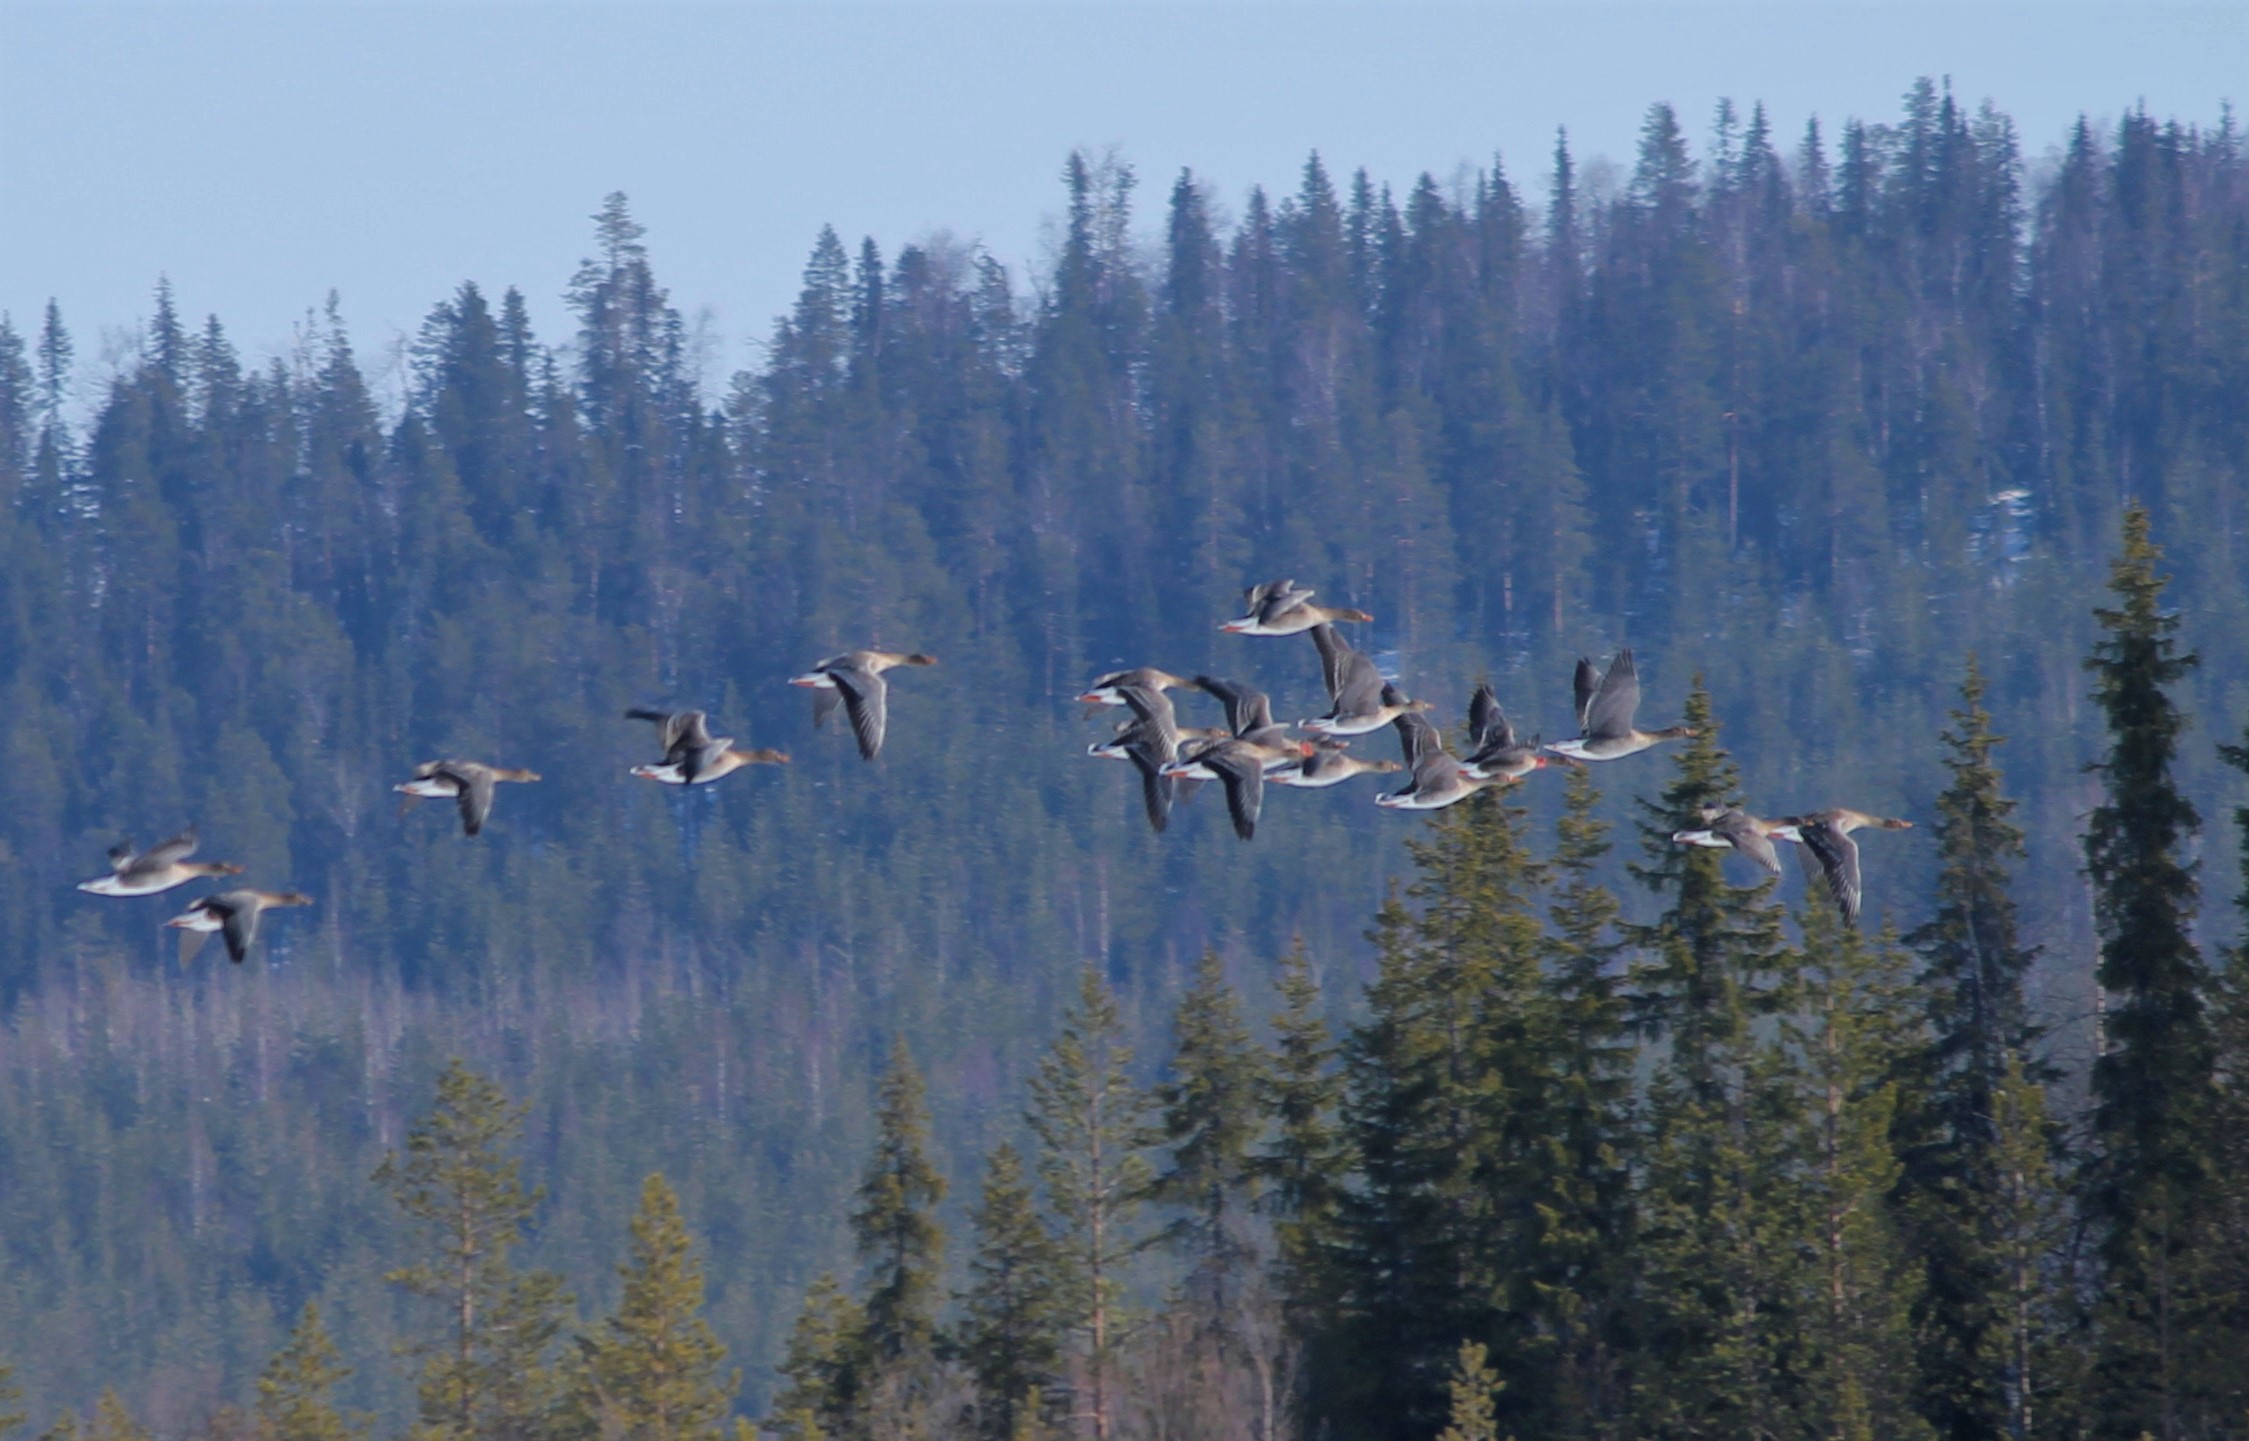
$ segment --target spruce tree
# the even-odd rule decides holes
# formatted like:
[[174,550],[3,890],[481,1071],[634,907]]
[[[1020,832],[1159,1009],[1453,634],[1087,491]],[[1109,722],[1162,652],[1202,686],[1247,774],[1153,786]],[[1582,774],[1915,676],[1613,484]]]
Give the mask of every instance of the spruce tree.
[[269,1361],[257,1380],[256,1412],[272,1441],[355,1441],[369,1430],[365,1418],[347,1416],[336,1408],[334,1390],[352,1374],[321,1322],[317,1304],[308,1300],[286,1345]]
[[1125,1267],[1149,1241],[1136,1224],[1152,1171],[1146,1153],[1155,1136],[1145,1117],[1148,1100],[1129,1075],[1132,1056],[1115,999],[1095,967],[1083,969],[1077,1002],[1065,1012],[1061,1033],[1032,1076],[1027,1121],[1040,1143],[1037,1167],[1053,1223],[1059,1296],[1085,1387],[1074,1407],[1098,1441],[1113,1435],[1117,1349],[1122,1338]]
[[1545,986],[1552,1024],[1549,1158],[1544,1171],[1537,1253],[1529,1274],[1533,1300],[1553,1353],[1547,1385],[1549,1423],[1557,1435],[1603,1435],[1617,1423],[1623,1399],[1623,1360],[1630,1343],[1631,1166],[1634,1154],[1632,1078],[1635,1050],[1621,972],[1620,905],[1595,876],[1609,848],[1607,825],[1594,814],[1600,797],[1591,766],[1570,768],[1552,857]]
[[1545,1006],[1540,979],[1541,929],[1532,908],[1539,870],[1523,841],[1521,812],[1488,795],[1438,815],[1424,840],[1409,841],[1417,875],[1404,894],[1387,900],[1377,919],[1378,977],[1368,992],[1369,1017],[1352,1030],[1345,1047],[1343,1124],[1359,1182],[1341,1197],[1332,1249],[1335,1320],[1315,1345],[1335,1363],[1313,1378],[1312,1410],[1369,1436],[1425,1436],[1444,1419],[1444,1380],[1461,1336],[1501,1340],[1500,1374],[1521,1379],[1531,1363],[1519,1329],[1526,1312],[1509,1292],[1526,1286],[1539,1223],[1533,1198],[1546,1157]]
[[1168,1163],[1153,1182],[1150,1197],[1179,1213],[1164,1234],[1186,1261],[1185,1290],[1198,1328],[1222,1349],[1239,1323],[1235,1313],[1254,1275],[1260,1248],[1252,1224],[1257,1195],[1253,1149],[1263,1128],[1259,1097],[1265,1080],[1262,1056],[1244,1021],[1239,998],[1227,981],[1217,952],[1206,950],[1175,1014],[1170,1072],[1154,1091]]
[[851,1435],[867,1368],[861,1345],[865,1318],[832,1273],[823,1273],[809,1286],[777,1369],[787,1382],[772,1399],[768,1422],[794,1441],[814,1441]]
[[598,1435],[623,1441],[718,1441],[740,1375],[720,1371],[726,1352],[702,1314],[705,1280],[674,1192],[660,1173],[651,1173],[643,1182],[639,1209],[631,1224],[630,1260],[617,1269],[624,1285],[617,1309],[596,1333],[580,1342],[584,1361],[579,1407]]
[[1342,1089],[1333,1067],[1336,1051],[1324,1019],[1318,980],[1300,938],[1282,959],[1276,984],[1281,1004],[1273,1019],[1274,1049],[1267,1062],[1264,1106],[1269,1125],[1268,1139],[1258,1157],[1264,1207],[1274,1224],[1278,1286],[1300,1334],[1325,1308],[1329,1289],[1323,1268],[1348,1167],[1335,1113]]
[[1656,923],[1632,931],[1642,953],[1634,973],[1641,1024],[1667,1044],[1647,1086],[1643,1127],[1644,1169],[1634,1229],[1640,1274],[1641,1380],[1636,1393],[1644,1425],[1661,1433],[1749,1434],[1801,1425],[1806,1398],[1798,1357],[1798,1329],[1809,1320],[1791,1304],[1804,1298],[1803,1123],[1795,1058],[1762,1021],[1794,1002],[1793,978],[1766,882],[1738,891],[1725,882],[1718,852],[1673,844],[1672,831],[1697,824],[1703,807],[1735,800],[1739,775],[1722,747],[1708,694],[1697,680],[1684,706],[1684,721],[1697,732],[1674,753],[1672,778],[1655,803],[1643,802],[1642,841],[1652,863],[1634,870],[1650,888],[1670,898]]
[[2145,508],[2133,506],[2124,513],[2123,544],[2108,585],[2118,604],[2094,610],[2103,635],[2086,663],[2109,730],[2109,750],[2096,766],[2105,794],[2089,821],[2084,847],[2101,950],[2096,980],[2109,995],[2106,1050],[2093,1061],[2091,1130],[2097,1149],[2084,1192],[2085,1213],[2099,1240],[2103,1275],[2095,1307],[2095,1362],[2090,1407],[2099,1436],[2179,1441],[2203,1423],[2208,1398],[2197,1393],[2188,1352],[2206,1315],[2201,1276],[2210,1176],[2214,1051],[2206,1009],[2207,979],[2192,933],[2198,887],[2186,851],[2200,818],[2171,775],[2179,737],[2187,721],[2167,693],[2197,662],[2172,640],[2179,620],[2161,608],[2162,578]]
[[1504,1385],[1488,1362],[1488,1349],[1481,1342],[1465,1341],[1459,1349],[1448,1385],[1450,1404],[1448,1423],[1437,1441],[1499,1441],[1495,1401]]
[[[2025,849],[1993,752],[2003,742],[1983,705],[1986,682],[1972,656],[1966,665],[1952,727],[1941,734],[1953,782],[1937,800],[1936,834],[1941,860],[1934,917],[1907,938],[1924,960],[1919,982],[1929,1034],[1900,1130],[1907,1142],[1906,1187],[1912,1198],[1909,1234],[1923,1274],[1918,1311],[1922,1413],[1946,1441],[1990,1441],[2015,1434],[2027,1400],[2024,1367],[2036,1348],[2017,1332],[2028,1312],[2016,1288],[2037,1278],[2023,1269],[2019,1227],[2001,1223],[2021,1210],[2020,1157],[2002,1161],[1998,1095],[2003,1085],[2037,1087],[2049,1074],[2035,1057],[2040,1030],[2028,1013],[2023,980],[2038,951],[2022,942],[2010,878]],[[2031,1103],[2017,1093],[2008,1113],[2020,1120]]]
[[1015,1147],[1003,1141],[989,1158],[979,1203],[970,1214],[975,1238],[969,1269],[970,1287],[961,1294],[960,1350],[977,1389],[979,1433],[989,1441],[1008,1441],[1024,1423],[1037,1424],[1041,1397],[1060,1375],[1062,1323],[1055,1247],[1037,1215],[1034,1197]]
[[15,1380],[12,1366],[0,1360],[0,1441],[22,1425],[27,1419],[26,1413],[17,1409],[23,1398],[22,1390]]
[[933,1212],[946,1195],[946,1183],[927,1155],[929,1122],[924,1083],[901,1037],[893,1043],[888,1066],[878,1086],[876,1148],[860,1184],[851,1221],[858,1255],[872,1270],[868,1291],[859,1306],[864,1318],[863,1349],[878,1365],[913,1358],[925,1364],[935,1338],[944,1238]]
[[559,1274],[515,1271],[510,1255],[544,1196],[543,1189],[523,1186],[519,1162],[507,1152],[520,1140],[525,1109],[511,1104],[499,1086],[454,1059],[439,1078],[434,1109],[409,1129],[404,1152],[389,1155],[374,1176],[407,1218],[418,1259],[384,1278],[411,1295],[436,1303],[444,1313],[443,1329],[405,1348],[421,1361],[418,1391],[422,1423],[431,1437],[454,1441],[536,1441],[558,1434],[566,1419],[561,1376],[550,1355],[572,1301]]

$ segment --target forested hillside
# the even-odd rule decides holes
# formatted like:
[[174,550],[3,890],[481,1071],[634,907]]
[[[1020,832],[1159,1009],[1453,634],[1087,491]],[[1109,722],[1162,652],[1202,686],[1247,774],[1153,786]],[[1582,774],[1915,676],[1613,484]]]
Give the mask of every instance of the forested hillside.
[[[2177,842],[2210,893],[2183,933],[2207,969],[2241,930],[2229,887],[2244,780],[2219,755],[2249,719],[2249,160],[2241,130],[2147,116],[2031,141],[1924,81],[1896,119],[1785,138],[1726,107],[1700,152],[1659,105],[1628,168],[1549,157],[1400,185],[1308,162],[1293,194],[1220,197],[1186,174],[1153,198],[1124,163],[1073,154],[1052,268],[1024,276],[953,240],[851,247],[824,230],[759,367],[705,389],[650,238],[611,195],[568,292],[576,333],[537,336],[517,289],[466,283],[430,311],[400,414],[377,405],[334,301],[289,355],[248,357],[160,289],[141,347],[76,424],[81,344],[56,310],[0,326],[0,861],[15,883],[0,916],[0,1345],[36,1429],[110,1385],[169,1437],[238,1402],[315,1298],[385,1436],[415,1416],[415,1369],[390,1354],[431,1320],[385,1273],[415,1261],[409,1216],[375,1180],[456,1055],[526,1104],[527,1258],[566,1277],[580,1316],[610,1315],[645,1175],[663,1171],[707,1261],[710,1323],[744,1374],[734,1404],[764,1416],[782,1386],[833,1429],[858,1413],[774,1366],[819,1272],[864,1300],[850,1222],[894,1045],[926,1081],[934,1218],[955,1240],[935,1292],[968,1291],[968,1236],[997,1224],[984,1159],[1003,1140],[1036,1157],[1023,1114],[1058,1028],[1112,994],[1134,1086],[1165,1075],[1182,997],[1212,998],[1211,950],[1264,1038],[1298,1036],[1295,1145],[1260,1175],[1295,1207],[1254,1227],[1334,1436],[1434,1434],[1459,1342],[1490,1345],[1504,1435],[1906,1435],[1903,1418],[2006,1407],[1908,1361],[1944,1350],[1905,1275],[1937,1249],[1930,1229],[1819,1243],[1933,1152],[1863,1111],[1821,1134],[1817,1096],[1877,1097],[1924,1036],[1914,992],[1968,883],[1940,836],[1972,655],[2024,856],[2007,870],[2025,995],[2006,1068],[1978,1070],[1982,1111],[2044,1084],[2066,1174],[2124,1083],[2098,1081],[2102,867],[2084,849],[2117,725],[2089,673],[2130,502],[2144,506],[2181,652],[2175,781],[2202,821]],[[1151,835],[1127,768],[1085,758],[1084,681],[1138,663],[1257,682],[1290,720],[1324,707],[1310,645],[1219,634],[1245,584],[1287,574],[1378,617],[1359,639],[1450,727],[1483,677],[1526,729],[1570,733],[1572,661],[1636,649],[1650,724],[1706,718],[1695,746],[1603,766],[1568,815],[1552,774],[1435,826],[1375,809],[1368,788],[1275,797],[1246,847],[1210,795]],[[1869,841],[1864,944],[1660,841],[1702,801],[1737,796],[1765,815],[1849,805],[1921,827]],[[170,961],[172,902],[78,895],[121,834],[153,841],[194,820],[207,854],[317,902],[273,917],[248,965]],[[1409,1099],[1431,1017],[1537,993],[1559,1009],[1538,1078],[1493,1063],[1477,1105],[1538,1094],[1475,1165],[1431,1179],[1445,1140]],[[1862,1287],[1825,1363],[1769,1353],[1707,1281],[1726,1168],[1794,1177],[1759,1225],[1800,1261],[1775,1294]],[[865,644],[937,655],[893,688],[889,744],[866,765],[782,682],[818,657]],[[655,747],[628,705],[705,706],[719,731],[794,760],[688,794],[626,777]],[[390,788],[420,760],[455,753],[538,770],[471,840],[442,805],[395,816]],[[2138,1364],[2095,1346],[2053,1362],[2092,1434],[2134,1434],[2150,1414],[2066,1370]],[[1143,1316],[1196,1267],[1192,1226],[1120,1263]],[[1735,1152],[1712,1119],[1752,1092],[1789,1108],[1771,1156]],[[2112,1174],[2086,1216],[2130,1238],[2144,1200]],[[1414,1353],[1391,1368],[1337,1364],[1410,1322]],[[1589,1194],[1545,1196],[1533,1121]],[[1192,1219],[1209,1185],[1148,1196],[1146,1227]],[[1443,1296],[1367,1289],[1425,1265],[1454,1273]],[[1425,1224],[1369,1209],[1386,1190],[1438,1198]],[[1679,958],[1747,977],[1720,1007]],[[1529,965],[1522,974],[1435,965],[1466,947]],[[1627,1275],[1706,1308],[1647,1311]],[[2043,1120],[2016,1116],[2006,1142],[2043,1158]],[[1309,958],[1283,1009],[1281,957]],[[2077,1269],[2039,1293],[2067,1311]]]

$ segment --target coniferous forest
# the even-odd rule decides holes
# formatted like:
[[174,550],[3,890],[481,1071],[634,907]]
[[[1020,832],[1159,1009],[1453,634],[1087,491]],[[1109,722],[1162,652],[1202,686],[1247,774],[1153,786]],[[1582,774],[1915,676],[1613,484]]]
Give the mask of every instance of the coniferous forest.
[[[1656,105],[1628,165],[1553,154],[1411,183],[1307,163],[1293,191],[1230,196],[1094,154],[1067,157],[1055,254],[1028,275],[947,237],[901,246],[822,233],[757,366],[714,384],[624,196],[600,201],[562,335],[535,335],[520,289],[469,282],[431,306],[397,404],[381,398],[332,298],[284,355],[248,356],[160,284],[136,354],[98,374],[58,309],[0,324],[0,1161],[0,1436],[12,1441],[715,1441],[718,1437],[1624,1441],[1628,1438],[2245,1438],[2249,1425],[2249,137],[2147,113],[2037,137],[1922,81],[1894,117],[1781,137],[1758,107],[1692,122]],[[1156,834],[1076,697],[1093,675],[1143,663],[1256,683],[1288,720],[1320,708],[1312,647],[1219,633],[1244,586],[1280,575],[1376,616],[1353,637],[1452,729],[1483,679],[1526,731],[1571,735],[1573,663],[1635,650],[1652,723],[1697,734],[1631,760],[1538,775],[1424,819],[1377,810],[1369,786],[1271,796],[1249,846],[1205,795]],[[78,894],[118,838],[159,839],[194,821],[207,854],[315,903],[269,916],[247,963],[173,961],[164,900]],[[1774,816],[1846,805],[1915,824],[1866,837],[1864,916],[1847,926],[1817,885],[1670,839],[1726,802]],[[938,655],[895,687],[884,753],[868,765],[783,682],[819,656],[866,645]],[[722,732],[793,757],[704,789],[642,785],[647,707],[707,709]],[[437,754],[532,768],[472,839],[442,804],[400,814],[390,788]]]

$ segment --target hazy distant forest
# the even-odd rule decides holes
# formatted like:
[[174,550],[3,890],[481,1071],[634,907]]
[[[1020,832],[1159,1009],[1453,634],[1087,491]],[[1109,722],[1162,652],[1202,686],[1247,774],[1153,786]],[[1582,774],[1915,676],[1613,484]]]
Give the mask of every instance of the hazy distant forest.
[[[1895,118],[1785,136],[1727,105],[1702,139],[1657,105],[1628,164],[1543,156],[1402,184],[1309,162],[1290,193],[1232,196],[1085,153],[1067,159],[1054,254],[1026,275],[961,242],[818,241],[758,366],[712,388],[624,196],[600,204],[564,336],[535,336],[518,290],[465,283],[430,309],[401,404],[378,403],[334,300],[286,355],[246,356],[160,286],[136,356],[99,376],[57,310],[0,325],[0,1195],[0,1437],[62,1441],[713,1441],[717,1438],[1758,1438],[2249,1437],[2249,855],[2249,152],[2242,129],[2146,115],[2039,137],[1922,81]],[[1701,720],[1699,739],[1418,819],[1377,810],[1370,785],[1273,797],[1249,846],[1206,795],[1151,834],[1129,768],[1086,758],[1085,680],[1136,663],[1255,681],[1291,720],[1324,706],[1310,644],[1219,634],[1244,585],[1282,575],[1377,616],[1354,635],[1451,727],[1481,677],[1526,729],[1571,734],[1570,665],[1635,647],[1652,725]],[[250,963],[175,965],[160,922],[196,891],[126,902],[76,894],[121,834],[152,842],[193,819],[211,855],[318,902],[271,918]],[[1709,799],[1773,815],[1841,804],[1918,823],[1866,841],[1867,916],[1849,935],[1817,893],[1666,838]],[[868,766],[781,682],[819,656],[870,644],[937,654],[893,689],[890,745]],[[707,706],[721,732],[795,756],[692,794],[628,779],[654,742],[625,706]],[[455,753],[540,770],[469,840],[443,802],[397,817],[389,789],[418,760]]]

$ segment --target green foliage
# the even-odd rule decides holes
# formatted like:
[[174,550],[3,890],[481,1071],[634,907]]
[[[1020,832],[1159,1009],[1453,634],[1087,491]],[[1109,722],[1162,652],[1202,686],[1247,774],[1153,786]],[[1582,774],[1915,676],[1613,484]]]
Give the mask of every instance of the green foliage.
[[2109,729],[2110,748],[2099,766],[2105,798],[2090,818],[2084,845],[2102,951],[2096,979],[2110,994],[2106,1048],[2094,1061],[2092,1130],[2100,1149],[2083,1199],[2098,1233],[2105,1274],[2096,1311],[2097,1345],[2091,1407],[2104,1436],[2148,1429],[2168,1438],[2213,1403],[2184,1346],[2208,1306],[2203,1275],[2214,1052],[2206,1011],[2207,980],[2191,930],[2199,887],[2183,852],[2200,820],[2172,774],[2184,716],[2168,693],[2197,662],[2174,647],[2178,617],[2161,609],[2160,551],[2151,540],[2148,512],[2133,506],[2124,517],[2123,544],[2109,582],[2118,605],[2094,611],[2105,635],[2086,662]]
[[1260,1262],[1260,1239],[1251,1228],[1257,1197],[1253,1150],[1265,1126],[1260,1103],[1266,1080],[1263,1054],[1250,1035],[1238,996],[1227,982],[1218,953],[1206,950],[1174,1016],[1172,1056],[1167,1077],[1154,1092],[1168,1163],[1151,1183],[1150,1198],[1175,1208],[1179,1215],[1166,1229],[1166,1240],[1186,1259],[1185,1291],[1203,1326],[1220,1346],[1236,1324],[1236,1312]]
[[832,1275],[823,1272],[808,1289],[778,1369],[788,1383],[774,1396],[770,1414],[783,1433],[796,1441],[848,1434],[865,1380],[865,1360],[861,1348],[865,1317]]
[[592,1433],[632,1441],[718,1441],[740,1375],[720,1373],[726,1353],[702,1313],[705,1280],[675,1194],[660,1173],[652,1173],[643,1184],[639,1213],[632,1219],[630,1260],[619,1270],[624,1289],[616,1312],[582,1343],[584,1382],[580,1402]]
[[1462,1342],[1449,1383],[1450,1403],[1449,1425],[1439,1434],[1438,1441],[1499,1441],[1494,1400],[1504,1385],[1487,1363],[1488,1349],[1479,1342]]
[[1334,1240],[1334,1226],[1348,1164],[1335,1114],[1342,1094],[1333,1070],[1335,1051],[1324,1015],[1318,978],[1300,939],[1282,958],[1276,984],[1280,1005],[1273,1018],[1274,1046],[1266,1065],[1264,1107],[1271,1133],[1257,1160],[1264,1183],[1263,1202],[1273,1221],[1279,1288],[1299,1324],[1326,1301],[1325,1253]]
[[436,1306],[440,1323],[406,1350],[421,1361],[418,1389],[422,1425],[429,1437],[463,1441],[534,1441],[562,1433],[565,1405],[562,1379],[552,1355],[572,1299],[559,1275],[542,1271],[518,1273],[509,1259],[544,1195],[520,1181],[520,1162],[507,1151],[520,1141],[523,1113],[494,1082],[471,1071],[456,1058],[438,1080],[435,1106],[407,1132],[405,1152],[389,1155],[373,1177],[413,1225],[416,1260],[387,1274],[385,1281]]
[[933,1213],[946,1194],[946,1183],[927,1156],[929,1118],[922,1080],[902,1039],[895,1043],[876,1098],[877,1144],[859,1188],[851,1221],[860,1257],[874,1268],[869,1290],[859,1306],[864,1318],[863,1349],[879,1363],[927,1353],[935,1338],[944,1238]]
[[1147,1099],[1131,1077],[1132,1058],[1115,998],[1098,971],[1089,965],[1081,973],[1077,1000],[1064,1014],[1058,1036],[1030,1079],[1026,1121],[1040,1144],[1036,1165],[1051,1223],[1060,1314],[1086,1381],[1077,1403],[1100,1441],[1112,1434],[1116,1351],[1124,1329],[1125,1267],[1154,1239],[1139,1226],[1139,1214],[1153,1174],[1147,1154],[1157,1135],[1146,1119]]
[[320,1319],[317,1304],[308,1301],[286,1345],[276,1353],[257,1380],[257,1414],[274,1441],[358,1441],[369,1429],[366,1419],[341,1413],[333,1397],[337,1387],[352,1374]]
[[22,1391],[14,1379],[13,1368],[4,1361],[0,1361],[0,1438],[4,1438],[23,1424],[27,1418],[23,1411],[11,1409],[22,1401]]
[[979,1397],[979,1434],[993,1441],[1007,1441],[1040,1428],[1046,1389],[1060,1378],[1064,1314],[1059,1286],[1057,1247],[1037,1216],[1034,1197],[1015,1148],[1003,1141],[990,1156],[978,1205],[971,1211],[975,1248],[968,1264],[969,1288],[961,1294],[960,1350]]

